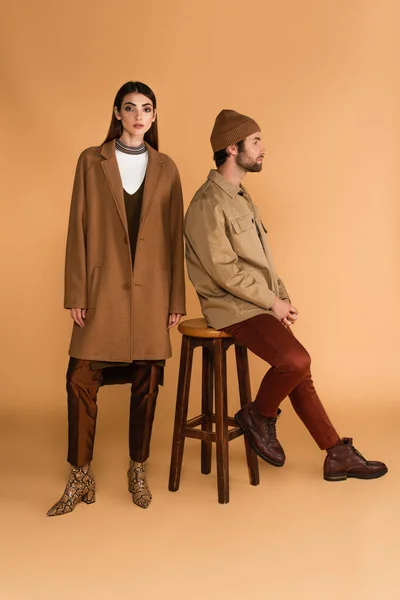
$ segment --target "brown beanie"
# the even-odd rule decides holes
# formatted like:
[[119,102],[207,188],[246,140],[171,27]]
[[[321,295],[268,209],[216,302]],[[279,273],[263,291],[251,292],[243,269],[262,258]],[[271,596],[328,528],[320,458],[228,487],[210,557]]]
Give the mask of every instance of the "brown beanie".
[[233,110],[224,109],[217,115],[211,135],[211,144],[214,152],[227,148],[229,146],[237,143],[260,130],[259,125],[252,119]]

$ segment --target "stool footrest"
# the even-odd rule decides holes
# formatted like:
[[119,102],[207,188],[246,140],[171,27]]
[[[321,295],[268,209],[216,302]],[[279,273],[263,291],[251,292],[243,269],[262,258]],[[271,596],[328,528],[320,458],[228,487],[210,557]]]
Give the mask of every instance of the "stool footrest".
[[[216,432],[195,428],[205,424],[207,417],[203,413],[187,421],[182,429],[182,436],[210,442],[216,442]],[[227,424],[232,428],[228,430],[228,440],[230,441],[239,437],[243,434],[243,432],[236,422],[234,417],[227,417]],[[211,414],[211,421],[214,425],[216,422],[216,414]]]
[[[196,427],[206,422],[206,415],[202,414],[201,414],[185,422],[185,427]],[[237,423],[234,417],[228,416],[227,419],[227,424],[232,427],[237,427]],[[211,422],[215,424],[216,422],[216,415],[212,413],[211,418]]]
[[228,433],[228,440],[230,441],[235,439],[243,435],[243,432],[241,428],[237,426],[235,428],[231,429]]
[[191,428],[196,427],[203,424],[205,421],[205,415],[203,414],[201,414],[187,421],[186,422],[184,426],[186,428]]
[[182,435],[187,438],[199,439],[204,441],[211,442],[216,442],[216,433],[214,432],[191,428],[183,428]]

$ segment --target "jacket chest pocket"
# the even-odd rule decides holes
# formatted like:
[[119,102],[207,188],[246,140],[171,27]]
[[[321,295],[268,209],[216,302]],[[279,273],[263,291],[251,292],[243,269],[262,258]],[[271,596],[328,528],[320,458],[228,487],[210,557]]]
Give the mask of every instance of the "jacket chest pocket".
[[232,232],[231,241],[233,247],[238,256],[244,257],[254,257],[254,254],[258,252],[261,247],[253,215],[249,214],[238,218],[231,221]]
[[252,215],[246,215],[239,218],[232,220],[231,223],[234,233],[238,235],[254,229],[254,220]]

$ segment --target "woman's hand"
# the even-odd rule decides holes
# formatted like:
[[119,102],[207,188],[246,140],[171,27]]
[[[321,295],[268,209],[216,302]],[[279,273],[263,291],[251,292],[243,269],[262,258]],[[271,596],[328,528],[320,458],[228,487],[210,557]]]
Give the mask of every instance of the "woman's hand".
[[72,308],[71,310],[70,308],[70,313],[71,317],[74,321],[80,328],[84,328],[84,321],[86,317],[86,313],[87,309],[76,308]]
[[181,319],[182,315],[183,314],[176,313],[172,313],[169,315],[169,319],[167,329],[168,330],[178,325]]

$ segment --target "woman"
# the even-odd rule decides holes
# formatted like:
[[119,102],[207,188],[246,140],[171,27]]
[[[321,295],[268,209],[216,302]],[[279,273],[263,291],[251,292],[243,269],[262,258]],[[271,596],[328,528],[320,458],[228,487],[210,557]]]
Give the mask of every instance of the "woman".
[[148,457],[158,387],[162,382],[164,360],[171,356],[169,329],[177,325],[185,311],[182,222],[183,206],[179,173],[173,161],[166,155],[158,152],[157,108],[155,95],[147,85],[139,82],[127,82],[116,94],[109,133],[102,146],[89,148],[82,153],[78,161],[72,197],[66,252],[64,307],[69,309],[74,322],[67,379],[69,433],[68,438],[68,461],[73,467],[62,498],[46,514],[53,516],[71,512],[81,499],[88,504],[95,501],[95,482],[90,467],[93,451],[97,409],[97,392],[101,385],[130,382],[131,386],[129,437],[130,465],[128,472],[128,488],[136,505],[147,509],[152,497],[146,481],[145,461]]

